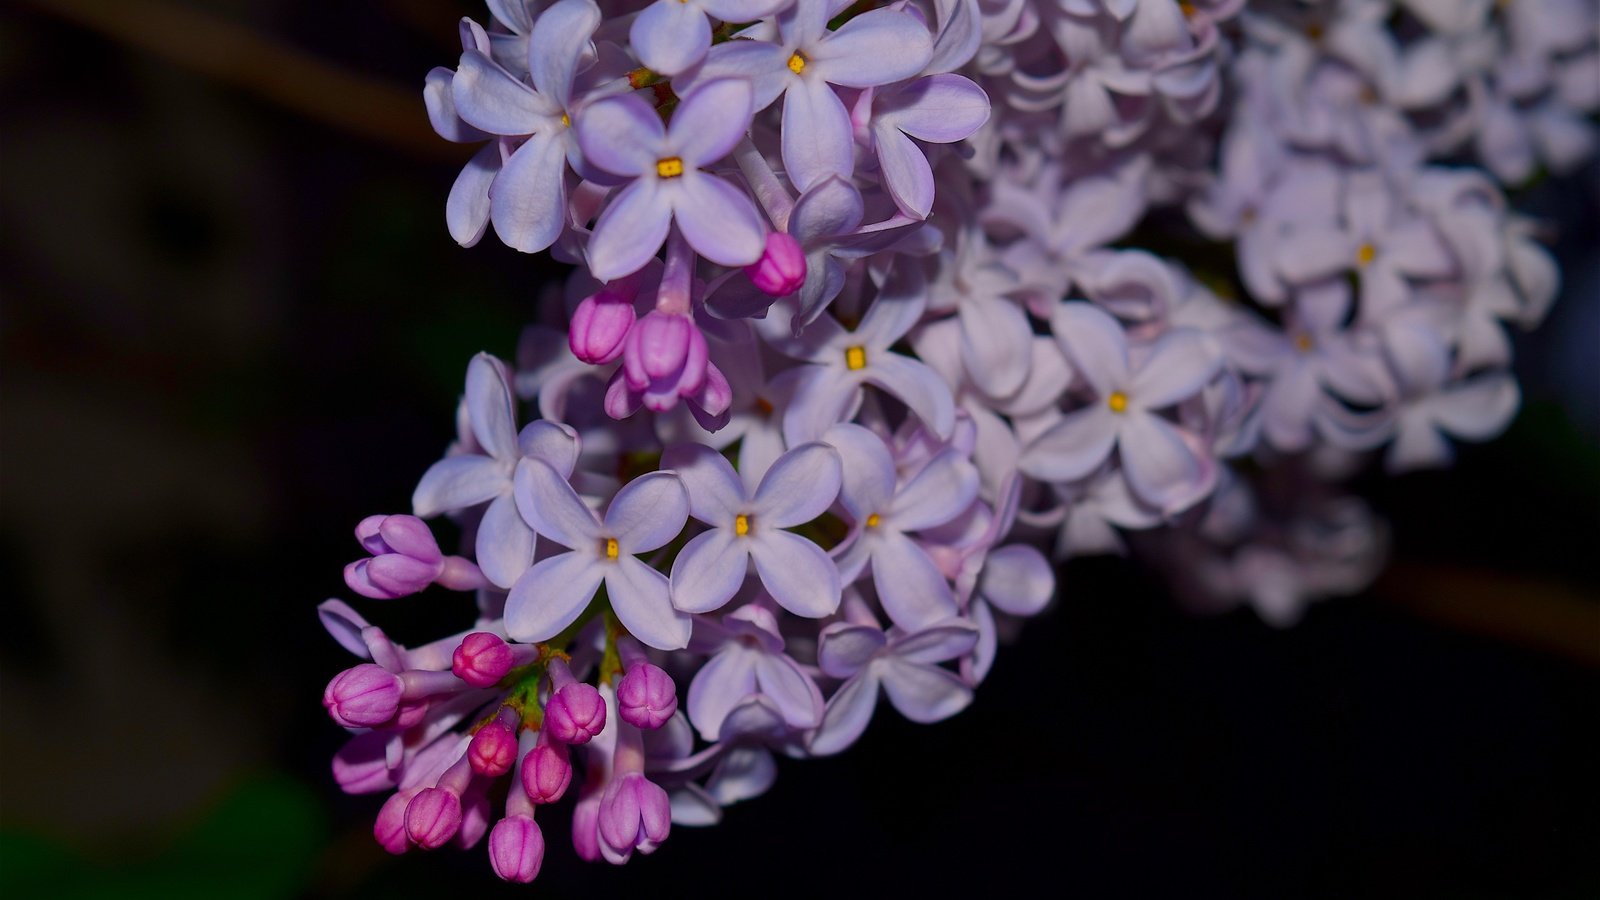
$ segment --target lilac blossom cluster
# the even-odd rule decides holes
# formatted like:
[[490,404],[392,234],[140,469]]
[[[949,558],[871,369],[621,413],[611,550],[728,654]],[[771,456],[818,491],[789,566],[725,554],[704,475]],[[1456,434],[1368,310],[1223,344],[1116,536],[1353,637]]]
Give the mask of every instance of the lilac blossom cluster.
[[[992,665],[1000,635],[1053,599],[1055,557],[1136,550],[1186,575],[1185,588],[1202,605],[1252,604],[1268,622],[1289,623],[1312,598],[1361,589],[1383,559],[1382,525],[1336,482],[1377,452],[1392,472],[1449,462],[1452,441],[1494,437],[1519,406],[1506,327],[1536,325],[1556,293],[1557,270],[1488,175],[1438,164],[1470,146],[1502,180],[1574,165],[1590,152],[1597,54],[1592,4],[1356,0],[1053,0],[655,0],[651,3],[491,0],[489,25],[463,20],[459,65],[427,75],[426,108],[441,137],[482,144],[448,193],[447,227],[463,246],[485,236],[574,264],[563,288],[546,291],[511,363],[483,353],[469,363],[454,443],[416,486],[410,515],[370,516],[355,531],[368,556],[345,568],[348,588],[373,601],[409,597],[433,585],[476,594],[478,621],[456,635],[407,649],[338,599],[320,607],[327,630],[364,661],[331,680],[323,704],[353,735],[333,766],[347,792],[387,792],[374,833],[389,852],[486,842],[497,875],[531,882],[543,861],[550,806],[574,794],[567,820],[577,855],[617,863],[656,849],[675,825],[705,825],[774,782],[776,758],[837,754],[865,732],[883,697],[900,716],[931,723],[962,711]],[[1181,261],[1138,249],[1135,229],[1185,225],[1198,251]],[[462,555],[445,555],[425,520],[444,516],[462,532]]]

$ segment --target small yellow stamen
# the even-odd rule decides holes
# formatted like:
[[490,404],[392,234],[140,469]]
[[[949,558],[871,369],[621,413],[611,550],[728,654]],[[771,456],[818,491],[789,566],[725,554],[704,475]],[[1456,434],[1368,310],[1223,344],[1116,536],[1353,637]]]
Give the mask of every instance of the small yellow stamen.
[[603,544],[603,551],[606,558],[610,560],[614,560],[618,559],[620,552],[618,541],[614,538],[605,538]]
[[865,348],[859,345],[847,347],[845,353],[845,357],[847,368],[852,371],[857,371],[863,369],[867,363]]
[[1371,264],[1375,260],[1377,253],[1376,247],[1370,243],[1364,243],[1358,248],[1356,258],[1358,265],[1364,267]]
[[794,73],[799,74],[803,71],[807,64],[806,58],[800,52],[795,52],[789,59],[787,63],[788,68]]
[[763,417],[769,417],[775,412],[775,408],[771,401],[764,397],[758,396],[755,401],[756,407]]
[[738,514],[734,521],[734,530],[737,536],[747,536],[750,530],[750,521],[748,516],[744,514]]
[[566,113],[564,111],[560,118],[561,124],[565,127],[571,127],[571,121],[570,116]]
[[1312,338],[1307,334],[1302,333],[1296,336],[1294,340],[1294,345],[1297,351],[1303,354],[1310,353],[1314,346]]
[[1109,395],[1107,402],[1109,408],[1116,413],[1122,413],[1127,409],[1128,403],[1128,398],[1126,394],[1120,391],[1115,391]]
[[685,170],[681,158],[673,156],[661,159],[657,163],[657,173],[660,178],[671,178],[681,176]]
[[867,528],[877,528],[881,522],[881,518],[879,514],[873,513],[866,518],[864,523]]
[[1180,11],[1185,18],[1193,18],[1197,11],[1197,9],[1194,4],[1185,0],[1180,0],[1179,5]]

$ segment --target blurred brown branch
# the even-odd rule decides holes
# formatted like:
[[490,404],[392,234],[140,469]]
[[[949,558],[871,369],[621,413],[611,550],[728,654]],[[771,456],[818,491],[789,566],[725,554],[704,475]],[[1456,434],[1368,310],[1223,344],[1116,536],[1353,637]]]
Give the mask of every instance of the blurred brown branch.
[[1379,579],[1374,592],[1399,604],[1416,615],[1466,631],[1566,657],[1589,666],[1600,666],[1600,603],[1565,585],[1476,569],[1431,565],[1395,564]]
[[414,155],[436,159],[460,159],[464,154],[436,136],[428,126],[421,95],[421,78],[412,90],[341,67],[216,16],[165,0],[27,0],[34,8],[148,52],[222,82],[233,85],[300,115],[394,146]]

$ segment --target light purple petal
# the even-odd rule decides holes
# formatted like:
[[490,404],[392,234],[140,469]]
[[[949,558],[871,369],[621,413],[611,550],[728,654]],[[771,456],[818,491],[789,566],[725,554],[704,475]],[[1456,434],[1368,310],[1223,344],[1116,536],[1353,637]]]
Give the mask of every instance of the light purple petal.
[[896,660],[892,657],[884,662],[882,683],[892,705],[909,720],[924,724],[940,721],[956,714],[966,707],[973,698],[972,690],[954,673],[941,668]]
[[638,640],[659,650],[676,650],[687,646],[693,622],[688,615],[672,607],[668,578],[632,556],[624,556],[605,568],[604,577],[611,606],[621,624]]
[[543,251],[555,243],[562,233],[566,206],[565,178],[567,153],[559,135],[543,132],[530,138],[512,154],[490,187],[491,215],[497,235],[509,246],[522,252],[533,253]]
[[478,527],[475,543],[476,562],[483,573],[493,584],[503,588],[512,587],[533,561],[534,532],[520,516],[513,496],[507,492],[490,503]]
[[751,264],[760,258],[765,248],[765,227],[760,214],[748,196],[725,180],[702,172],[690,171],[681,176],[672,205],[678,225],[690,246],[702,256],[714,263],[731,267]]
[[844,86],[862,88],[888,84],[917,75],[932,57],[932,37],[928,30],[916,17],[900,10],[876,9],[856,16],[816,45],[810,65],[816,67],[813,78]]
[[567,480],[547,463],[538,459],[525,459],[516,469],[514,489],[519,511],[536,532],[564,546],[592,555],[599,552],[597,544],[601,537],[601,527],[594,514],[582,501]]
[[556,105],[566,106],[573,95],[573,83],[578,64],[602,18],[599,7],[590,0],[559,0],[540,13],[530,32],[527,63],[533,82],[539,93]]
[[652,258],[665,240],[672,221],[672,206],[658,182],[651,178],[641,178],[630,184],[611,200],[597,222],[587,249],[591,272],[597,280],[607,281],[637,272]]
[[1080,373],[1102,400],[1128,384],[1129,364],[1126,337],[1120,325],[1109,314],[1086,302],[1071,302],[1058,305],[1051,315],[1051,330],[1058,343]]
[[820,618],[833,613],[839,605],[841,594],[841,579],[835,563],[818,545],[803,537],[786,531],[776,530],[763,533],[750,542],[750,553],[762,583],[779,605],[796,615],[806,618]]
[[1033,354],[1033,331],[1026,315],[1015,303],[1000,299],[969,301],[960,304],[958,310],[961,326],[960,352],[963,364],[968,375],[984,394],[990,397],[1008,397],[1018,391],[1027,379]]
[[511,639],[522,642],[536,642],[552,638],[574,622],[592,600],[604,574],[604,567],[589,555],[573,552],[558,555],[538,562],[521,577],[512,588],[506,600],[505,615],[506,633]]
[[842,472],[839,452],[829,444],[813,442],[798,446],[780,457],[763,477],[756,491],[752,509],[759,517],[759,525],[763,528],[788,528],[809,522],[826,511],[836,498],[841,486]]
[[815,727],[820,721],[823,710],[823,699],[816,685],[802,672],[794,661],[784,654],[757,654],[754,664],[756,679],[761,692],[774,702],[789,725],[800,730]]
[[491,134],[516,136],[532,134],[560,116],[561,111],[478,50],[467,50],[462,56],[452,86],[452,96],[457,112],[466,123]]
[[845,106],[829,85],[819,79],[802,79],[793,83],[785,94],[782,118],[782,157],[786,173],[793,184],[802,192],[831,174],[849,178],[854,168],[851,122]]
[[548,420],[537,420],[526,425],[518,436],[518,448],[522,456],[539,458],[550,464],[562,477],[570,477],[575,467],[579,451],[578,433],[569,425]]
[[657,471],[636,478],[621,489],[612,500],[604,516],[603,527],[608,536],[616,539],[622,552],[629,554],[645,553],[665,545],[682,532],[687,520],[689,508],[687,495],[679,478],[674,473]]
[[988,555],[977,585],[978,592],[1001,610],[1012,615],[1029,616],[1037,614],[1049,601],[1054,594],[1055,580],[1051,564],[1037,548],[1024,544],[1013,544],[998,548]]
[[443,458],[434,464],[425,472],[412,497],[413,514],[421,518],[429,518],[444,512],[463,509],[491,499],[504,491],[506,475],[502,466],[494,460],[481,455],[461,455]]
[[1178,329],[1165,333],[1157,342],[1143,366],[1133,378],[1129,388],[1132,401],[1141,408],[1157,409],[1172,405],[1197,393],[1214,377],[1223,361],[1214,349],[1215,344],[1196,330]]
[[797,374],[784,379],[794,389],[784,413],[782,427],[786,444],[794,446],[820,438],[835,424],[849,417],[860,401],[859,380],[840,367],[806,366],[791,370]]
[[738,590],[745,578],[750,547],[748,541],[737,537],[729,529],[717,528],[698,535],[684,546],[673,563],[670,584],[672,604],[678,609],[688,613],[707,613],[723,607]]
[[808,748],[813,756],[826,756],[840,752],[854,743],[864,731],[870,721],[876,706],[879,682],[871,671],[866,671],[847,681],[838,688],[826,704],[822,722],[808,742]]
[[912,410],[928,429],[943,439],[948,438],[954,428],[955,418],[954,400],[948,388],[935,372],[924,363],[896,353],[878,351],[865,371],[866,380],[894,396]]
[[731,710],[745,697],[756,692],[755,653],[736,644],[730,644],[709,659],[696,674],[689,687],[686,703],[689,718],[705,740],[714,741],[718,739],[723,721]]
[[883,631],[875,627],[844,622],[835,622],[825,627],[819,636],[817,654],[819,667],[829,676],[835,678],[846,678],[852,676],[868,664],[874,655],[885,646],[887,639]]
[[1429,411],[1441,427],[1456,437],[1474,441],[1488,440],[1500,434],[1514,416],[1520,403],[1520,393],[1515,379],[1503,372],[1479,377],[1435,397],[1429,402]]
[[893,642],[889,650],[893,656],[906,661],[923,664],[934,664],[957,658],[971,652],[979,637],[978,628],[973,624],[959,618],[925,628]]
[[444,67],[435,67],[425,77],[424,100],[430,122],[436,133],[447,140],[455,142],[472,142],[487,139],[489,135],[465,123],[456,112],[452,89],[454,71]]
[[888,124],[914,138],[933,143],[951,143],[969,137],[987,121],[990,113],[990,104],[986,93],[970,79],[954,74],[941,74],[917,80],[896,93],[891,107],[879,113],[876,121]]
[[684,77],[674,81],[674,86],[686,92],[709,80],[727,78],[741,78],[749,82],[753,90],[752,111],[760,111],[775,101],[795,79],[787,64],[790,54],[781,47],[763,41],[747,40],[733,40],[711,48],[703,62]]
[[873,123],[872,132],[874,144],[884,184],[898,207],[908,216],[924,220],[930,214],[935,194],[933,172],[923,152],[911,139],[890,124]]
[[642,97],[631,93],[604,98],[589,105],[576,118],[574,125],[577,140],[585,158],[600,169],[622,176],[637,176],[653,172],[665,140],[665,128],[655,111]]
[[1200,498],[1215,479],[1214,465],[1210,460],[1202,458],[1171,423],[1153,414],[1129,411],[1123,422],[1118,442],[1124,472],[1130,487],[1139,498],[1169,514],[1181,510]]
[[958,611],[953,595],[944,577],[924,550],[911,539],[893,530],[881,529],[872,556],[873,581],[885,611],[895,624],[906,630],[916,630],[940,620],[955,616]]
[[672,76],[684,71],[702,59],[711,45],[711,29],[705,15],[698,6],[679,0],[656,0],[639,13],[630,28],[629,40],[634,51],[645,66],[664,75]]
[[866,428],[853,424],[841,424],[827,431],[823,439],[839,450],[841,461],[842,485],[839,499],[855,521],[860,522],[872,514],[887,512],[896,488],[896,472],[893,458],[881,438]]
[[[736,746],[724,753],[706,783],[706,789],[720,804],[728,805],[763,795],[775,781],[777,773],[776,763],[770,751],[758,746]],[[680,0],[663,0],[674,4]]]
[[517,434],[511,389],[505,377],[505,370],[498,360],[485,353],[480,353],[470,362],[466,380],[465,394],[472,431],[481,446],[487,450],[489,455],[502,462],[518,458]]
[[667,145],[691,168],[705,168],[727,156],[745,135],[750,123],[751,89],[746,81],[739,79],[719,79],[701,83],[683,99],[673,114],[667,133]]
[[1112,411],[1101,401],[1090,406],[1070,413],[1027,446],[1018,462],[1020,470],[1031,477],[1048,482],[1062,482],[1075,480],[1089,474],[1109,455],[1117,436],[1118,414]]
[[[864,214],[863,201],[860,193],[848,180],[835,176],[829,176],[818,181],[802,194],[790,215],[787,231],[805,246],[810,246],[825,238],[849,233],[860,227]],[[814,274],[808,271],[808,279]]]
[[962,453],[953,448],[946,448],[927,463],[895,496],[891,510],[893,527],[902,531],[917,531],[948,522],[967,509],[976,497],[978,488],[978,473]]
[[731,525],[733,518],[746,507],[745,489],[739,475],[725,457],[710,447],[702,444],[685,444],[670,448],[662,457],[661,468],[675,471],[681,479],[689,500],[689,512],[694,518],[711,525],[725,527]]
[[452,239],[464,247],[474,246],[482,237],[488,225],[490,212],[489,190],[501,167],[501,151],[497,142],[491,142],[482,147],[469,161],[453,183],[446,202],[446,224]]

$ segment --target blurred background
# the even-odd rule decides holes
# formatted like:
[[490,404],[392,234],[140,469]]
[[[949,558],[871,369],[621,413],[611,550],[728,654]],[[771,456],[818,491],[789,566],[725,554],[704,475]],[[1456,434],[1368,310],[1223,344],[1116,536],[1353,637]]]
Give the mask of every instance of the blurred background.
[[[350,529],[367,513],[405,511],[416,479],[448,442],[465,363],[479,349],[508,357],[548,265],[489,241],[464,251],[444,231],[443,200],[469,150],[432,137],[420,101],[424,73],[457,57],[456,19],[484,12],[461,0],[380,0],[362,5],[279,0],[26,0],[0,7],[0,484],[0,897],[397,897],[461,888],[499,890],[483,849],[387,857],[369,835],[380,798],[340,795],[327,766],[343,735],[318,704],[322,685],[349,660],[318,626],[314,605],[345,591],[340,568],[357,555]],[[1180,612],[1161,583],[1121,560],[1076,562],[1062,572],[1062,600],[1006,650],[969,711],[931,728],[881,715],[862,744],[838,759],[783,763],[777,787],[708,830],[677,829],[661,851],[619,870],[574,859],[562,810],[545,823],[550,846],[539,882],[503,893],[813,894],[960,893],[1028,888],[1097,895],[1589,897],[1600,887],[1600,247],[1600,169],[1530,188],[1517,202],[1550,222],[1566,286],[1545,328],[1516,339],[1526,407],[1501,441],[1463,449],[1456,469],[1364,484],[1395,530],[1393,567],[1366,595],[1316,606],[1297,629],[1275,632],[1246,611],[1197,619]],[[437,635],[471,614],[429,594],[428,600],[361,606],[404,642]]]

